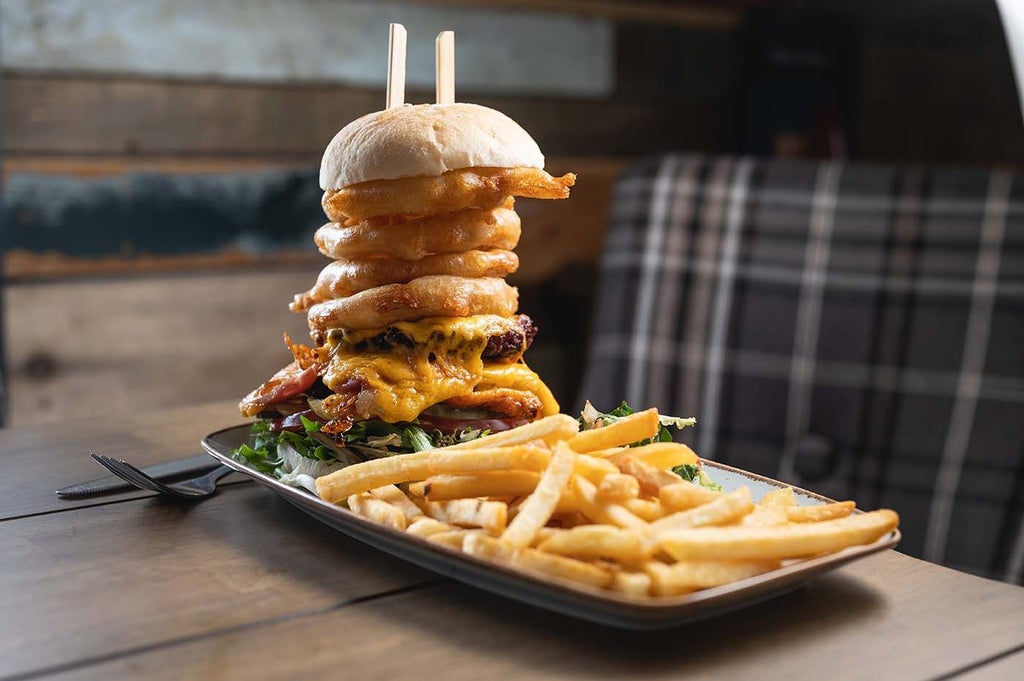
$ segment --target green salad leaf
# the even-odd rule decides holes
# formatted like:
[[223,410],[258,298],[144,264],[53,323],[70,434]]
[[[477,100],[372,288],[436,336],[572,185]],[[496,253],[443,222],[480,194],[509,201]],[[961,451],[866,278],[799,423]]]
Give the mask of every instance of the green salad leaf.
[[[599,412],[588,400],[579,420],[581,430],[587,430],[604,426],[633,414],[635,410],[624,401],[618,406],[609,412]],[[629,447],[637,447],[657,442],[672,442],[673,438],[669,428],[673,427],[679,429],[696,426],[696,419],[692,417],[687,418],[671,416],[659,416],[659,428],[657,433],[651,438],[644,439],[630,444]],[[673,468],[672,471],[689,481],[715,491],[722,491],[721,485],[715,482],[710,478],[699,464],[685,464]]]
[[488,434],[488,430],[467,429],[457,433],[445,434],[437,431],[429,432],[415,423],[393,424],[380,421],[367,421],[357,422],[337,440],[320,431],[322,423],[299,416],[303,432],[271,431],[271,420],[260,420],[251,427],[251,444],[244,444],[231,452],[235,458],[244,461],[263,473],[276,475],[285,460],[278,448],[287,446],[303,457],[319,461],[348,463],[369,457],[376,458],[426,450],[473,440]]
[[[635,410],[624,401],[610,412],[604,413],[598,411],[588,400],[579,420],[581,430],[587,430],[607,425],[635,413]],[[696,426],[696,420],[693,416],[688,418],[669,416],[659,416],[659,431],[652,437],[629,444],[630,447],[636,447],[657,442],[669,442],[674,441],[669,426],[679,429]]]
[[303,432],[282,431],[272,432],[270,421],[262,420],[253,424],[250,431],[252,445],[243,444],[232,452],[235,458],[244,461],[263,473],[274,474],[283,463],[283,457],[279,449],[284,446],[289,447],[303,457],[320,461],[346,461],[344,454],[336,443],[328,436],[320,431],[321,424],[300,415]]
[[703,467],[697,464],[685,464],[671,468],[672,471],[684,479],[714,491],[722,491],[722,486],[710,478],[703,469]]

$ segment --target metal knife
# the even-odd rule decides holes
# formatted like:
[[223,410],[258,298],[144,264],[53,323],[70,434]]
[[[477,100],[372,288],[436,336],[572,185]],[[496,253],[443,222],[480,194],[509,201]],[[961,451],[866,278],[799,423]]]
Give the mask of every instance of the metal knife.
[[[211,470],[219,465],[219,461],[207,454],[197,455],[156,464],[142,468],[144,472],[159,479],[168,478]],[[119,492],[136,488],[115,475],[111,475],[96,479],[68,486],[56,490],[56,494],[63,498],[74,498]]]

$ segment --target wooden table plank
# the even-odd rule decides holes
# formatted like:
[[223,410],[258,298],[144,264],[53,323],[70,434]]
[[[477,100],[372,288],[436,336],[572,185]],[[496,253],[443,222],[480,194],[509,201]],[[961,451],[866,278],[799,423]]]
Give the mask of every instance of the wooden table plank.
[[153,498],[0,522],[0,676],[70,664],[102,654],[116,654],[272,619],[315,612],[357,599],[437,579],[434,575],[369,548],[319,524],[257,485],[237,485],[200,504],[184,504]]
[[84,678],[306,678],[350,671],[362,678],[389,678],[425,670],[448,678],[515,677],[697,678],[937,678],[960,670],[985,679],[1016,673],[1024,646],[1024,588],[980,579],[889,552],[860,561],[787,596],[709,621],[663,632],[627,633],[555,615],[447,581],[358,544],[320,525],[259,486],[238,483],[198,505],[176,504],[153,498],[107,497],[81,505],[56,500],[52,488],[97,474],[82,447],[97,448],[144,463],[195,453],[197,440],[211,430],[237,422],[233,402],[138,414],[114,423],[91,421],[0,431],[0,458],[18,476],[0,476],[0,546],[0,674]]
[[80,419],[59,424],[0,430],[0,460],[5,471],[14,472],[0,477],[0,521],[17,516],[66,510],[151,495],[143,492],[78,500],[63,500],[54,495],[55,488],[103,476],[106,471],[87,456],[91,450],[144,465],[200,453],[199,440],[209,432],[243,422],[238,413],[236,400],[119,416],[115,422],[97,419]]
[[959,681],[1006,681],[1012,679],[1024,679],[1024,647],[1014,652],[968,670],[956,676]]
[[[721,679],[929,679],[1024,644],[1024,589],[943,569],[890,551],[858,562],[786,596],[704,622],[661,632],[624,632],[559,616],[452,583],[295,619],[165,647],[75,670],[76,679],[150,679],[205,678],[244,679],[332,677],[347,669],[364,679],[443,674],[444,679],[656,678]],[[345,636],[325,637],[327,631],[347,632]]]

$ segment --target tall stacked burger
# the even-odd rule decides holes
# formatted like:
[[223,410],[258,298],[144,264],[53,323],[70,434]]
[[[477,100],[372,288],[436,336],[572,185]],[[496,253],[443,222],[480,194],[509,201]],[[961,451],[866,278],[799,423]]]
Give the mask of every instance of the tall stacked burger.
[[516,197],[566,199],[576,176],[553,177],[543,170],[544,158],[533,138],[515,122],[498,111],[472,103],[405,105],[369,114],[345,126],[328,145],[321,164],[322,205],[329,220],[313,237],[322,254],[332,259],[310,290],[296,295],[290,309],[307,314],[312,344],[301,344],[284,337],[294,360],[241,401],[242,415],[259,418],[252,443],[237,452],[253,465],[300,485],[353,461],[455,443],[508,429],[559,411],[557,403],[544,383],[522,360],[538,329],[527,315],[517,313],[517,290],[503,279],[516,270],[520,220],[513,207]]

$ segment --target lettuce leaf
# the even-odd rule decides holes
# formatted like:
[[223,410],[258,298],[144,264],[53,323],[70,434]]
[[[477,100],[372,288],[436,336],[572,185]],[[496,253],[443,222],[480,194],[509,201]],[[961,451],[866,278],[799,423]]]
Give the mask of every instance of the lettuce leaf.
[[715,482],[707,475],[702,466],[695,464],[685,464],[671,468],[672,471],[684,479],[691,482],[713,491],[723,491],[722,487],[719,483]]
[[[599,412],[588,400],[579,419],[580,430],[587,430],[610,424],[636,412],[624,401],[612,411],[605,413]],[[629,444],[630,447],[637,447],[656,442],[670,442],[674,440],[668,428],[673,427],[679,429],[696,426],[696,419],[692,417],[687,418],[671,416],[659,416],[659,431],[652,437]]]

